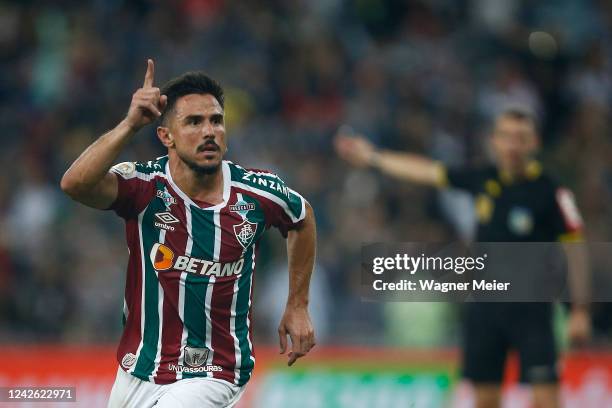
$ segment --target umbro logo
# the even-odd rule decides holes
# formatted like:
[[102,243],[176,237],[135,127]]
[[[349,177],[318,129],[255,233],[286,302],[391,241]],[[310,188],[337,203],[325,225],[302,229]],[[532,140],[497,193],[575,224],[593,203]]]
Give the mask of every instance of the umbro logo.
[[161,213],[156,213],[155,216],[158,220],[164,223],[175,223],[180,221],[173,215],[169,212],[163,212]]
[[175,229],[174,227],[167,224],[171,224],[179,222],[177,218],[169,212],[162,212],[155,214],[156,219],[160,221],[154,223],[155,227],[166,230],[170,231],[174,231]]

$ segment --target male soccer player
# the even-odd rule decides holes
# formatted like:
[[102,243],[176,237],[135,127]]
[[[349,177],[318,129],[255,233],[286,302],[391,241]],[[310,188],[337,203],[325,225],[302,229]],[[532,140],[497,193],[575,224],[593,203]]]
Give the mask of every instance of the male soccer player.
[[[466,190],[474,195],[478,223],[477,240],[481,242],[554,242],[580,239],[582,222],[570,191],[555,184],[542,170],[541,165],[532,158],[540,146],[534,117],[518,109],[510,109],[500,114],[495,120],[490,141],[495,155],[495,165],[472,169],[468,168],[447,169],[440,163],[419,155],[377,149],[363,137],[339,133],[335,140],[335,147],[340,157],[357,166],[377,168],[384,173],[407,181],[441,188],[450,186]],[[535,406],[541,408],[558,406],[556,355],[552,324],[552,305],[548,303],[467,303],[464,316],[464,346],[462,351],[463,375],[474,383],[477,408],[496,407],[500,405],[500,385],[507,351],[512,348],[519,352],[521,381],[532,384]],[[571,311],[568,329],[572,341],[584,341],[590,334],[590,322],[586,304],[588,294],[585,255],[578,247],[566,248],[570,273],[570,283],[575,301]]]
[[[124,306],[124,329],[117,353],[119,368],[108,407],[230,407],[236,404],[250,378],[255,361],[253,352],[251,303],[258,242],[266,228],[274,226],[286,236],[290,277],[288,301],[279,328],[281,354],[287,349],[287,334],[293,343],[287,359],[290,366],[315,345],[314,333],[307,308],[309,284],[315,256],[315,222],[311,206],[277,176],[269,172],[245,169],[222,158],[227,150],[224,122],[224,94],[219,84],[201,72],[190,72],[168,82],[161,90],[153,86],[154,62],[148,59],[144,85],[134,93],[127,115],[119,124],[88,147],[66,172],[61,182],[62,189],[74,199],[93,208],[113,210],[125,220],[129,258]],[[139,129],[159,119],[156,135],[168,150],[168,155],[146,162],[113,164],[121,151]]]

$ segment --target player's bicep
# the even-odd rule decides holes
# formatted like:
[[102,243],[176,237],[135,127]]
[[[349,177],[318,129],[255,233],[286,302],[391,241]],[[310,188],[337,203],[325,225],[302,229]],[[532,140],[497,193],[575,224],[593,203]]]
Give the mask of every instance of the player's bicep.
[[86,193],[79,196],[78,201],[87,206],[98,209],[107,209],[116,201],[118,194],[118,182],[117,175],[111,172],[108,172],[101,181]]

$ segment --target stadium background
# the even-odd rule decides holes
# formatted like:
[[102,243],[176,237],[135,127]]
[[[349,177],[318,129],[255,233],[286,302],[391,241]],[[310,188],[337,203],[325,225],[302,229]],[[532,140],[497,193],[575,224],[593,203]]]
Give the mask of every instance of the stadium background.
[[[284,247],[279,235],[273,231],[263,245],[255,296],[255,337],[260,346],[254,384],[243,406],[404,406],[401,401],[417,401],[417,407],[446,406],[454,393],[457,406],[466,406],[470,391],[457,384],[458,309],[455,304],[363,303],[359,296],[359,251],[362,241],[441,241],[469,237],[473,230],[470,203],[465,196],[396,184],[374,173],[350,169],[334,156],[331,139],[339,124],[349,123],[382,146],[424,153],[454,165],[486,161],[485,125],[494,113],[507,106],[517,104],[535,110],[542,120],[543,162],[560,180],[574,190],[585,219],[587,240],[608,242],[612,234],[612,149],[609,113],[612,96],[612,3],[602,0],[433,0],[411,1],[344,0],[233,2],[221,0],[142,1],[112,0],[77,0],[0,2],[0,84],[2,137],[0,185],[0,362],[0,384],[81,384],[81,404],[102,405],[114,374],[113,353],[120,331],[126,255],[121,219],[73,203],[58,190],[61,174],[85,147],[124,116],[132,93],[141,84],[147,57],[156,59],[156,84],[190,69],[204,69],[225,86],[230,159],[246,166],[273,169],[311,202],[317,214],[319,243],[311,306],[319,340],[317,348],[293,370],[286,370],[276,351],[276,329],[287,288]],[[595,308],[595,337],[587,350],[567,354],[563,393],[566,406],[612,407],[612,360],[610,356],[612,312],[602,303]],[[163,153],[152,126],[142,130],[121,158],[141,161]],[[524,389],[508,386],[507,406],[526,406]]]

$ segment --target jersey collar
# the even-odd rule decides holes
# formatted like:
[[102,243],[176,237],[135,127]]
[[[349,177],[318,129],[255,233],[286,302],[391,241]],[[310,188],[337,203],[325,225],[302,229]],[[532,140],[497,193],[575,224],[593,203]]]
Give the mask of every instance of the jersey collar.
[[185,193],[179,188],[173,180],[169,167],[169,161],[167,161],[165,168],[165,174],[170,185],[177,193],[183,201],[202,210],[217,210],[225,207],[229,201],[231,185],[231,173],[228,162],[224,160],[221,166],[223,181],[223,201],[217,205],[202,208],[197,204]]
[[[535,160],[530,160],[525,166],[523,173],[522,179],[530,181],[534,181],[540,177],[542,173],[542,167],[539,161]],[[500,169],[498,172],[498,176],[500,180],[503,184],[508,185],[515,183],[517,179],[511,175],[511,174]]]

